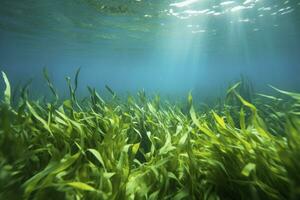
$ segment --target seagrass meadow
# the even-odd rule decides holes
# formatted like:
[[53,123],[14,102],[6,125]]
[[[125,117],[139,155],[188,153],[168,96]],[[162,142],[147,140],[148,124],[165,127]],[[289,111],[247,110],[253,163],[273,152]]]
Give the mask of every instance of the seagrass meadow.
[[202,199],[209,200],[234,199],[281,200],[286,199],[295,200],[300,198],[300,94],[272,88],[277,92],[276,96],[252,93],[245,82],[239,82],[229,88],[223,101],[213,107],[199,107],[190,93],[182,107],[159,101],[159,96],[148,98],[144,92],[140,92],[135,96],[129,96],[127,100],[120,100],[115,92],[107,86],[112,98],[104,101],[95,89],[89,88],[90,96],[81,100],[76,97],[78,72],[74,82],[67,78],[70,94],[69,98],[60,99],[46,72],[45,76],[49,87],[53,94],[53,98],[41,100],[31,100],[28,95],[29,89],[25,85],[20,91],[19,99],[13,99],[10,84],[6,74],[2,72],[5,85],[4,96],[1,100],[0,117],[0,199],[151,199]]
[[300,200],[300,0],[0,0],[0,200]]

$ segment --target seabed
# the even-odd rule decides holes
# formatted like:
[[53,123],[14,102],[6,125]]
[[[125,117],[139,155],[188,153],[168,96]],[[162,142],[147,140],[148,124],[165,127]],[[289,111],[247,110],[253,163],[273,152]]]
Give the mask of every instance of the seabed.
[[103,100],[95,89],[89,88],[90,96],[82,101],[76,98],[78,72],[74,84],[68,81],[70,95],[69,99],[59,99],[48,75],[44,73],[53,98],[42,101],[29,99],[27,86],[23,87],[17,100],[12,99],[10,84],[6,74],[2,73],[6,87],[0,107],[0,199],[139,199],[202,199],[207,200],[228,199],[279,199],[300,199],[300,94],[275,89],[277,96],[251,93],[242,81],[228,89],[226,97],[216,107],[200,109],[190,93],[184,108],[160,101],[159,97],[149,98],[142,92],[123,101],[119,99],[113,90],[107,87],[112,96],[110,100]]

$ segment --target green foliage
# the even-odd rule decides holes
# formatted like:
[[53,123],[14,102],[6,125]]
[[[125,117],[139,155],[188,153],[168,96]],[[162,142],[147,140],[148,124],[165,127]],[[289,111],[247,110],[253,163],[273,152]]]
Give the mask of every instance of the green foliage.
[[9,81],[5,73],[3,71],[2,73],[3,79],[5,83],[6,87],[5,91],[4,92],[4,102],[8,105],[10,105],[11,101],[11,89]]
[[283,95],[279,98],[268,95],[259,94],[255,98],[253,93],[246,92],[248,97],[243,96],[242,82],[235,85],[228,90],[224,104],[215,109],[199,112],[194,107],[195,101],[189,93],[187,104],[190,112],[183,113],[180,108],[167,104],[161,103],[159,97],[149,100],[144,91],[140,92],[137,100],[130,95],[126,103],[116,98],[116,93],[110,88],[106,86],[113,99],[109,102],[104,101],[94,89],[89,88],[91,98],[82,105],[75,95],[78,85],[78,69],[73,87],[67,78],[70,94],[70,99],[60,100],[45,70],[44,75],[55,99],[52,103],[33,101],[28,98],[27,85],[22,89],[18,106],[10,106],[10,85],[5,73],[2,74],[6,85],[4,97],[0,107],[0,199],[148,199],[202,199],[207,200],[230,199],[290,199],[300,199],[300,113],[300,94],[275,89]]

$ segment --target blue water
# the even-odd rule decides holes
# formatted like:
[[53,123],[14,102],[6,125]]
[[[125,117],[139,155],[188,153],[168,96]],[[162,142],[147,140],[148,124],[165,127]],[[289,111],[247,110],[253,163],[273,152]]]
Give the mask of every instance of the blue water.
[[65,76],[73,77],[77,68],[81,67],[79,92],[85,95],[87,84],[102,91],[107,84],[119,93],[132,93],[142,89],[148,92],[156,92],[163,95],[176,96],[186,95],[189,90],[200,96],[220,95],[229,84],[239,80],[241,74],[249,78],[258,90],[268,91],[267,83],[286,90],[300,91],[300,0],[239,0],[230,1],[188,0],[159,0],[118,0],[30,0],[26,1],[16,0],[0,0],[0,70],[6,72],[13,85],[21,84],[32,78],[32,92],[38,95],[45,93],[46,84],[42,76],[42,68],[47,67],[56,88],[62,93],[66,92]]

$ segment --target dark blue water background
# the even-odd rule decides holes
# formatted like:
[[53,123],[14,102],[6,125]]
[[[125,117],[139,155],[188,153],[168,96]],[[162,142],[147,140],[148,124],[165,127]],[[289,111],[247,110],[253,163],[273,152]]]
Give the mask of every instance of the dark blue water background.
[[83,95],[87,93],[87,84],[102,91],[106,84],[121,94],[134,93],[141,88],[150,93],[156,92],[164,95],[178,97],[184,96],[191,90],[200,97],[219,96],[229,84],[238,80],[241,74],[249,78],[258,90],[269,92],[267,84],[271,84],[282,89],[300,91],[300,0],[285,1],[277,0],[245,0],[239,1],[179,0],[154,1],[138,0],[117,1],[99,0],[0,0],[0,69],[6,72],[13,86],[21,84],[32,78],[32,93],[38,96],[46,93],[46,84],[42,76],[42,69],[46,66],[56,88],[63,94],[66,90],[65,77],[69,76],[73,77],[77,68],[81,67],[79,93]]

